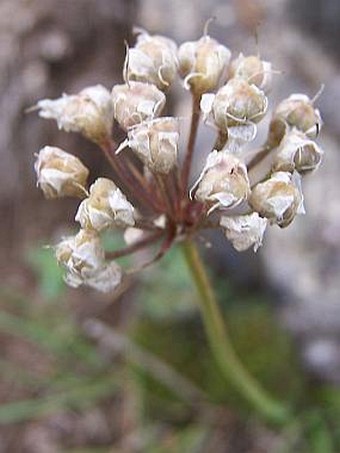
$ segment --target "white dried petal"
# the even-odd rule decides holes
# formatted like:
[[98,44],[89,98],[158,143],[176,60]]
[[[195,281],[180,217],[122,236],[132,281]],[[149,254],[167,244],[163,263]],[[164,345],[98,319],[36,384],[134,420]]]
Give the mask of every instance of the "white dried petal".
[[222,216],[220,220],[220,225],[223,229],[227,239],[231,241],[234,247],[238,251],[244,251],[252,246],[255,253],[262,244],[263,237],[267,224],[267,219],[260,217],[257,212],[252,214],[233,216]]
[[86,192],[85,187],[89,173],[89,171],[78,158],[56,147],[46,146],[40,150],[34,165],[37,176],[37,184],[42,190],[46,198],[55,198],[69,196],[82,197]]
[[268,218],[271,223],[276,223],[281,227],[286,227],[292,222],[296,214],[304,212],[303,207],[303,198],[297,174],[293,174],[286,172],[275,172],[269,179],[262,183],[257,184],[253,190],[249,199],[249,203],[255,211],[256,211],[262,216]]
[[155,84],[159,89],[164,90],[168,88],[175,78],[177,71],[177,55],[176,57],[177,47],[175,42],[162,36],[152,36],[143,31],[138,37],[137,42],[134,48],[128,50],[128,52],[125,64],[126,69],[125,76],[125,81],[137,81]]
[[321,162],[323,151],[314,141],[310,139],[303,133],[295,129],[288,131],[277,150],[276,153],[273,164],[274,171],[288,171],[292,172],[295,170],[301,173],[306,173],[317,169]]
[[177,162],[179,135],[179,127],[178,120],[172,117],[163,117],[150,121],[144,122],[129,130],[128,135],[128,139],[126,143],[150,170],[159,173],[167,174],[173,169]]
[[216,89],[220,83],[225,78],[230,59],[231,54],[229,49],[208,36],[203,36],[200,40],[193,42],[187,42],[181,45],[178,52],[179,68],[181,75],[184,79],[184,84],[187,89],[191,89],[195,94],[200,95],[206,92]]
[[121,267],[113,261],[104,265],[99,269],[90,277],[85,280],[84,284],[96,290],[101,292],[106,293],[113,291],[121,284],[122,278],[123,273]]
[[159,116],[165,104],[166,99],[164,93],[158,89],[155,85],[139,82],[134,82],[132,81],[127,84],[117,85],[112,88],[112,96],[114,108],[114,117],[122,128],[126,130],[142,122],[142,121],[151,120]]
[[117,186],[110,180],[106,178],[99,178],[91,185],[89,197],[82,201],[76,214],[75,220],[79,222],[82,228],[95,230],[99,232],[113,226],[125,227],[134,225],[134,208]]
[[132,245],[138,242],[143,238],[144,234],[144,230],[138,228],[130,227],[126,229],[124,233],[124,240],[127,245]]
[[273,119],[280,119],[286,122],[290,127],[294,127],[303,132],[310,138],[315,138],[318,134],[322,126],[322,119],[319,110],[314,107],[313,102],[309,97],[303,94],[292,94],[278,105],[273,115]]
[[98,85],[86,88],[76,95],[68,95],[64,94],[61,98],[53,100],[49,99],[40,100],[36,106],[40,109],[39,115],[44,118],[56,120],[59,128],[69,132],[79,132],[89,139],[97,143],[101,143],[106,140],[111,134],[113,119],[113,105],[111,96],[109,91],[101,85]]
[[242,161],[226,151],[217,152],[216,150],[209,154],[204,168],[198,180],[191,191],[197,186],[195,197],[198,200],[210,206],[209,213],[218,208],[233,208],[249,197],[250,187],[246,166]]

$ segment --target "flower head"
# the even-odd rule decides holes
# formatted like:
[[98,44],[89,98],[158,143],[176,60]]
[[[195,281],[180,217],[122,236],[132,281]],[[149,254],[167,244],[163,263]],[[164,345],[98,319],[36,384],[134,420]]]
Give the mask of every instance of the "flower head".
[[232,77],[239,78],[245,80],[249,83],[253,84],[265,92],[267,92],[270,90],[272,79],[272,72],[271,63],[266,61],[261,60],[258,56],[253,55],[245,57],[241,52],[240,54],[231,64],[231,73]]
[[267,224],[267,219],[260,217],[256,212],[251,214],[231,216],[222,216],[220,219],[220,224],[228,240],[230,240],[237,251],[243,251],[253,246],[255,253],[262,244],[263,237]]

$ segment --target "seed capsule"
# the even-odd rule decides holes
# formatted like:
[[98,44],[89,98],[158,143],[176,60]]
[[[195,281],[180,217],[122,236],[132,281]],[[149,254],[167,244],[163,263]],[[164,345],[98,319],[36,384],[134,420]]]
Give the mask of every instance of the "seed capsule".
[[298,187],[298,183],[294,183],[292,174],[285,172],[276,172],[265,182],[257,184],[253,190],[249,199],[249,205],[263,217],[268,218],[271,224],[276,223],[282,228],[288,226],[293,220],[296,214],[304,212],[303,207],[303,198],[300,187]]
[[266,61],[261,60],[259,57],[254,55],[245,57],[242,53],[233,61],[231,65],[231,73],[232,77],[239,78],[247,81],[248,83],[256,85],[257,87],[267,93],[270,90],[272,81],[272,72],[271,63]]
[[260,217],[257,212],[252,214],[235,216],[222,216],[220,220],[220,225],[223,229],[227,239],[231,241],[234,247],[238,251],[244,251],[252,246],[255,253],[262,244],[263,237],[267,224],[267,219]]
[[191,90],[194,94],[199,95],[216,89],[221,81],[225,78],[230,59],[231,53],[229,49],[208,36],[203,36],[200,40],[193,42],[187,42],[181,45],[178,52],[179,67],[180,73],[184,80],[185,87]]
[[178,120],[172,117],[164,117],[157,119],[144,122],[129,130],[128,135],[128,140],[121,145],[124,146],[129,146],[150,170],[159,173],[167,174],[177,163],[177,159],[179,135],[179,129]]
[[127,84],[113,86],[112,95],[114,110],[114,117],[122,128],[126,130],[146,120],[150,120],[160,115],[161,112],[164,107],[166,99],[164,94],[155,85],[139,82],[130,82]]
[[125,227],[134,225],[134,209],[131,203],[127,200],[125,196],[115,184],[111,180],[104,178],[98,178],[90,188],[90,193],[89,197],[82,201],[76,214],[75,220],[79,222],[82,228],[87,229],[91,229],[99,232],[113,226]]
[[177,72],[177,47],[174,41],[162,36],[150,36],[147,32],[142,32],[137,39],[136,45],[132,48],[128,50],[125,66],[125,81],[137,81],[155,84],[161,90],[165,90],[172,84]]
[[86,192],[85,187],[89,173],[89,171],[78,158],[56,147],[46,146],[40,150],[34,166],[37,176],[37,184],[42,190],[46,198],[50,199],[69,196],[76,197],[83,197]]
[[40,100],[36,106],[40,109],[39,114],[42,118],[56,119],[59,129],[63,129],[67,132],[79,132],[92,141],[100,144],[106,140],[111,136],[111,132],[113,120],[113,105],[110,93],[106,88],[101,85],[98,85],[86,88],[76,95],[68,95],[64,94],[61,98],[53,100],[48,99]]
[[273,119],[279,119],[287,123],[290,127],[294,127],[303,132],[310,138],[315,138],[318,134],[322,125],[322,119],[319,110],[314,108],[313,101],[309,99],[309,97],[303,94],[293,94],[281,102],[277,107],[273,115]]
[[293,129],[287,133],[276,152],[273,164],[274,171],[287,171],[292,172],[295,170],[301,174],[303,174],[315,170],[321,162],[323,151],[316,143],[301,132],[295,129]]
[[231,208],[236,206],[246,199],[249,195],[250,189],[249,181],[245,164],[240,160],[229,153],[225,151],[219,152],[215,150],[209,154],[204,168],[194,187],[198,186],[195,195],[196,199],[210,206],[209,213],[218,208]]

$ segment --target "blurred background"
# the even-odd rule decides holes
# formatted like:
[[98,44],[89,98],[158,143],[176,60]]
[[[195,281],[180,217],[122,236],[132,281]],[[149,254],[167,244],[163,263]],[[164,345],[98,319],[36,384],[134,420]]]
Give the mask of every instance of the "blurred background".
[[[340,4],[337,0],[39,0],[0,0],[0,218],[0,452],[50,453],[59,452],[209,452],[234,453],[340,451],[340,279],[340,148],[340,74],[339,70]],[[209,235],[210,249],[202,244],[237,352],[254,375],[273,393],[300,409],[295,423],[280,430],[261,422],[222,379],[209,353],[195,305],[195,294],[180,253],[174,250],[158,265],[142,273],[123,294],[114,298],[85,290],[66,290],[50,249],[42,248],[73,228],[74,200],[45,201],[36,186],[33,170],[34,153],[48,143],[77,154],[98,175],[110,176],[110,171],[96,148],[77,135],[59,132],[55,124],[23,112],[41,98],[56,97],[99,83],[109,88],[122,81],[121,70],[124,59],[124,39],[132,43],[132,27],[136,25],[174,39],[179,43],[200,38],[206,19],[216,16],[208,33],[233,50],[233,56],[258,52],[282,74],[275,76],[270,107],[293,92],[304,92],[312,98],[323,83],[326,88],[317,103],[325,123],[319,140],[326,153],[320,171],[303,181],[307,215],[299,218],[287,229],[271,228],[259,253],[235,253],[221,235]],[[189,115],[189,99],[179,90],[172,91],[169,108],[179,115]],[[115,247],[119,239],[107,237],[108,247]],[[198,144],[204,145],[203,133]]]

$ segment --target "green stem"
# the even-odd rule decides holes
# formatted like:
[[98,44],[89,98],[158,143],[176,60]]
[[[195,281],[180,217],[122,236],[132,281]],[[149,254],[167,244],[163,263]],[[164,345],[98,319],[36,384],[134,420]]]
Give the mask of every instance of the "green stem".
[[284,423],[289,419],[290,415],[287,408],[282,404],[274,400],[262,389],[260,385],[248,372],[240,361],[235,353],[229,337],[228,336],[214,293],[204,266],[194,243],[190,240],[187,240],[182,243],[182,248],[187,263],[200,296],[198,302],[209,344],[212,352],[220,369],[227,381],[231,384],[256,408],[258,412],[269,420],[276,423]]

